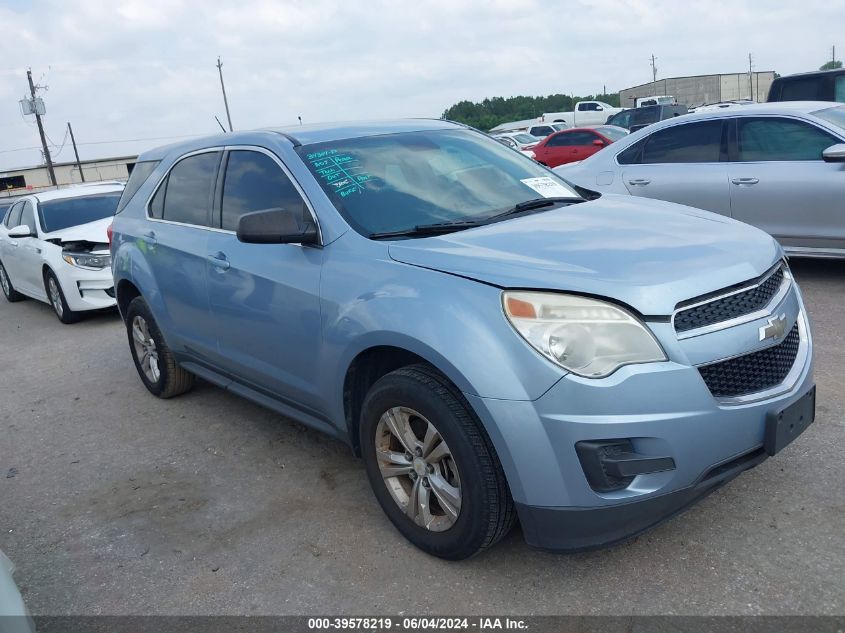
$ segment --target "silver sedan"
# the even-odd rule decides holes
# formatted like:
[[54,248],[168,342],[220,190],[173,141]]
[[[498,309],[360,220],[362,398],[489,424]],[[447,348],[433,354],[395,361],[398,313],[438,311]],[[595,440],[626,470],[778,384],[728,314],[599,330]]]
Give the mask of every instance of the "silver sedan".
[[557,173],[579,187],[601,193],[626,194],[675,202],[719,213],[759,227],[777,238],[790,255],[845,258],[845,106],[824,102],[784,102],[689,114],[648,126],[579,163],[555,168]]

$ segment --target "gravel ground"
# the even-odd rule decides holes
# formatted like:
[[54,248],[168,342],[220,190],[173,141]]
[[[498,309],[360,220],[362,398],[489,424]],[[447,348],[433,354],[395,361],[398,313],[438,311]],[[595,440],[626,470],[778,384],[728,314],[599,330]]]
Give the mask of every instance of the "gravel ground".
[[147,394],[132,366],[124,329],[116,314],[97,315],[73,326],[60,325],[47,305],[31,301],[12,305],[0,300],[0,547],[17,565],[22,592],[34,614],[417,614],[421,613],[620,614],[845,614],[845,378],[845,263],[794,262],[816,331],[817,422],[787,450],[726,486],[681,516],[622,546],[591,553],[555,555],[528,550],[518,529],[488,553],[458,564],[429,557],[409,545],[388,522],[372,497],[362,466],[345,446],[203,382],[185,396],[164,402]]

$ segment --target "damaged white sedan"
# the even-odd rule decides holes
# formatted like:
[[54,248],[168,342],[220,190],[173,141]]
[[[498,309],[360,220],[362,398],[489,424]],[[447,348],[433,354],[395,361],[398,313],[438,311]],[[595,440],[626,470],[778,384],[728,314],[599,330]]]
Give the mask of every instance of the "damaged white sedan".
[[7,300],[13,303],[29,297],[49,303],[62,323],[78,322],[83,312],[113,307],[115,302],[107,233],[124,187],[121,183],[104,185],[83,185],[29,195],[19,199],[7,209],[0,227],[0,285]]

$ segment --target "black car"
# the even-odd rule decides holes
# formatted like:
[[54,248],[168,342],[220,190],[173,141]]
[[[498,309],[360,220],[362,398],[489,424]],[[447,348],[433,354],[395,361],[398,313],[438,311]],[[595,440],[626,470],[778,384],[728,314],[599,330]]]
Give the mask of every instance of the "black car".
[[622,127],[633,133],[638,130],[659,121],[682,115],[688,113],[688,109],[686,105],[652,105],[635,108],[627,109],[612,116],[607,120],[607,124]]
[[836,69],[834,70],[820,71],[796,74],[777,78],[772,83],[768,97],[768,102],[797,101],[828,101],[845,103],[845,69]]

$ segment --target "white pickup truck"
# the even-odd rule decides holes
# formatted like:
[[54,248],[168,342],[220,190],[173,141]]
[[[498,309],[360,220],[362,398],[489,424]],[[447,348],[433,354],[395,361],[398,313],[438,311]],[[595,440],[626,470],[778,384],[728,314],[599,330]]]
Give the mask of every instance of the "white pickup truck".
[[544,113],[539,120],[546,123],[554,123],[561,122],[565,123],[570,127],[578,127],[600,125],[604,124],[610,116],[622,111],[625,108],[616,108],[606,103],[598,101],[582,101],[576,103],[574,112],[562,112]]

